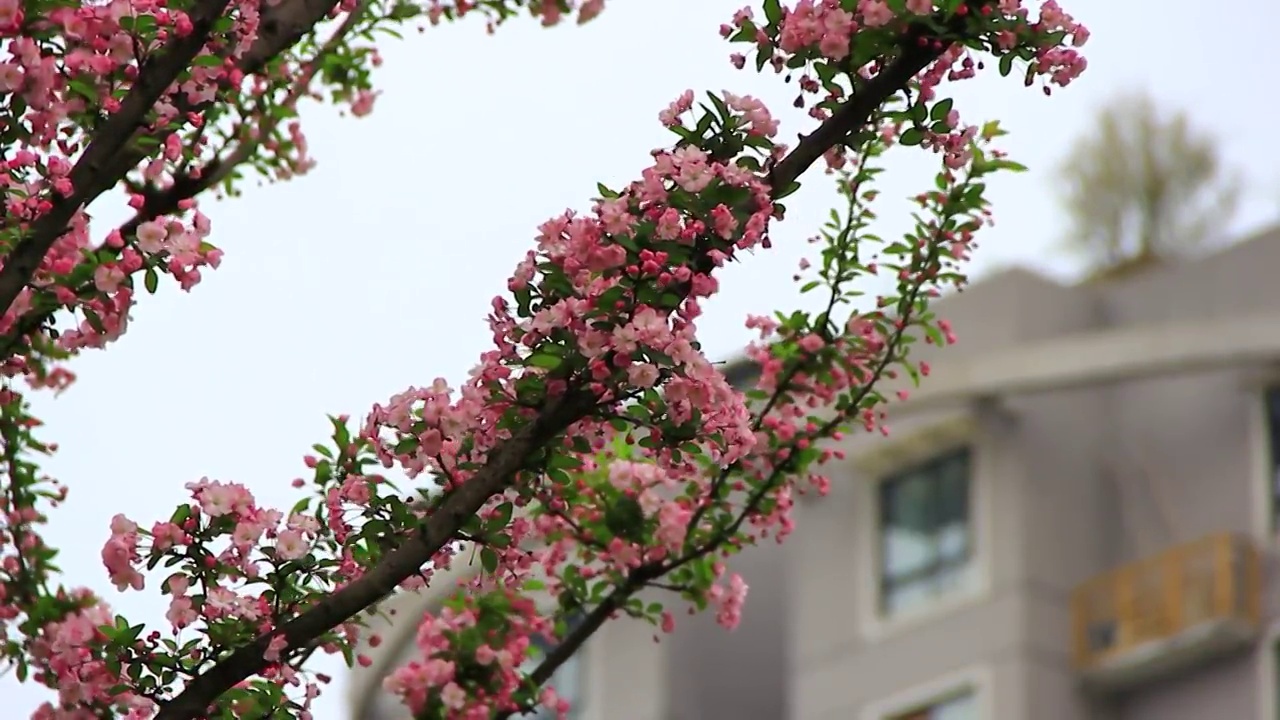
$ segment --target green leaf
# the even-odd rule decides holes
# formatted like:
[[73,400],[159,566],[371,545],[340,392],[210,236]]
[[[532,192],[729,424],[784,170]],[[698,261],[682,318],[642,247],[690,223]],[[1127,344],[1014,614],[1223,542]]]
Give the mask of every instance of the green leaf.
[[569,565],[565,567],[562,577],[563,584],[576,595],[584,595],[586,590],[586,583],[577,565]]
[[716,116],[723,121],[729,117],[729,112],[727,107],[723,100],[715,94],[707,91],[707,95],[715,107]]
[[92,84],[80,78],[73,78],[68,81],[68,87],[77,94],[84,98],[92,101],[97,99],[97,92]]
[[582,467],[583,463],[581,459],[572,455],[563,453],[554,453],[548,459],[546,467],[565,470],[574,470]]
[[94,311],[85,308],[84,314],[87,321],[94,331],[101,334],[105,334],[106,330],[102,320]]
[[773,197],[776,200],[781,200],[793,194],[800,189],[801,185],[798,181],[793,181],[789,184]]
[[952,109],[953,105],[953,101],[950,97],[939,102],[934,105],[930,114],[931,121],[938,121],[945,120]]
[[404,20],[415,17],[420,13],[419,8],[414,4],[410,2],[399,2],[393,7],[392,11],[389,15],[390,19],[395,20]]
[[1029,169],[1025,165],[1006,159],[996,159],[989,162],[990,166],[994,168],[1008,170],[1014,172],[1025,172]]
[[563,360],[555,355],[545,352],[536,352],[525,359],[525,364],[528,366],[552,370],[560,366]]
[[1001,57],[999,64],[999,71],[1001,76],[1008,76],[1011,71],[1015,57],[1011,52]]
[[925,137],[924,132],[917,127],[911,127],[904,131],[899,138],[899,144],[906,146],[913,146],[921,144]]
[[615,535],[631,541],[640,541],[644,518],[644,513],[638,502],[631,497],[623,496],[612,506],[607,509],[605,515],[605,522],[610,531]]
[[764,13],[767,20],[771,25],[780,22],[782,15],[782,10],[780,0],[765,0],[763,7]]
[[158,285],[158,274],[154,268],[148,268],[144,277],[144,281],[145,287],[149,294],[153,294],[157,291]]
[[499,532],[507,526],[511,520],[514,508],[512,503],[506,502],[497,507],[492,515],[486,520],[485,529],[486,534],[491,534]]

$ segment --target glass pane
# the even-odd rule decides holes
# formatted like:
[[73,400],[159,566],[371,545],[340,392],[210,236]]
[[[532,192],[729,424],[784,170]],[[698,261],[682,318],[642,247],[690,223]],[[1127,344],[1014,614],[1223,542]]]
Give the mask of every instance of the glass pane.
[[917,532],[929,532],[934,524],[935,476],[927,471],[914,472],[882,484],[882,517],[886,527],[900,528]]
[[883,565],[882,570],[884,577],[889,579],[901,577],[918,572],[935,562],[936,550],[933,537],[903,529],[889,529],[884,534],[882,540]]
[[881,484],[879,489],[880,513],[880,548],[883,610],[892,613],[918,606],[966,581],[968,561],[972,554],[972,533],[969,523],[970,491],[970,452],[965,449],[941,457]]
[[972,566],[966,563],[961,565],[951,565],[942,567],[932,578],[932,587],[934,595],[941,595],[968,589],[973,579]]
[[938,519],[939,523],[958,522],[967,522],[969,514],[970,476],[969,455],[967,451],[954,456],[939,467],[938,476],[939,487],[937,491],[938,499]]
[[955,522],[939,529],[936,537],[937,555],[940,561],[947,564],[952,564],[966,560],[970,553],[970,529],[967,523],[961,522]]
[[928,604],[936,594],[927,577],[926,580],[886,587],[883,596],[883,609],[885,613],[891,615],[908,611]]

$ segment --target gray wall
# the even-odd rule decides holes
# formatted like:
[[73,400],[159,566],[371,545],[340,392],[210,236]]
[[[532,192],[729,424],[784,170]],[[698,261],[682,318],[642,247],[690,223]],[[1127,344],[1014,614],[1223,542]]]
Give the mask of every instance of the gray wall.
[[[977,663],[991,668],[994,720],[1150,720],[1260,717],[1257,653],[1245,653],[1118,697],[1089,700],[1078,689],[1071,663],[1069,596],[1075,585],[1113,566],[1216,531],[1257,532],[1254,504],[1259,451],[1251,436],[1258,388],[1246,386],[1257,368],[1238,368],[1004,399],[1004,413],[978,413],[977,472],[993,494],[989,548],[991,589],[986,599],[880,640],[864,639],[855,621],[859,585],[871,581],[873,569],[856,565],[854,548],[866,538],[857,530],[860,479],[855,465],[831,469],[836,485],[829,499],[800,508],[797,532],[788,549],[796,595],[790,620],[793,662],[792,716],[795,720],[854,718],[866,704]],[[933,358],[979,355],[1072,333],[1179,321],[1233,319],[1280,310],[1280,232],[1272,232],[1203,260],[1107,282],[1066,288],[1022,271],[1004,272],[936,305],[939,315],[951,321],[961,341]],[[1264,620],[1280,609],[1273,586],[1265,603]],[[856,453],[882,441],[862,437],[849,443]],[[924,421],[895,424],[894,435],[910,432]]]

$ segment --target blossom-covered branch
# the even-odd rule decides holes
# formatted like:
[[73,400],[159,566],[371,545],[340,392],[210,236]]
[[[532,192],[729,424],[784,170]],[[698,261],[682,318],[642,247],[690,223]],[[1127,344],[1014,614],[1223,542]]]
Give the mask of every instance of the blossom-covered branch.
[[[675,617],[663,603],[641,603],[640,590],[660,589],[734,627],[746,602],[747,580],[728,572],[721,559],[765,538],[785,539],[795,494],[828,487],[820,466],[840,453],[828,444],[848,432],[884,430],[884,382],[929,374],[908,356],[912,341],[948,344],[950,328],[929,311],[929,299],[965,280],[961,266],[989,215],[984,177],[1020,167],[990,145],[1002,134],[997,123],[966,124],[939,87],[974,75],[990,55],[1004,74],[1025,62],[1027,80],[1066,85],[1085,68],[1074,49],[1088,34],[1052,1],[1040,3],[1037,18],[1017,0],[765,0],[761,17],[746,7],[720,32],[749,51],[730,56],[735,65],[799,75],[800,99],[817,125],[791,151],[775,141],[780,125],[760,100],[731,93],[683,94],[658,117],[678,137],[625,189],[601,187],[590,214],[564,213],[539,227],[538,245],[520,264],[488,316],[494,343],[456,396],[442,379],[398,394],[355,427],[346,416],[333,418],[333,438],[306,458],[313,494],[286,511],[260,507],[246,486],[206,479],[188,484],[192,500],[147,529],[118,514],[102,559],[119,589],[144,590],[148,573],[163,562],[169,636],[116,616],[88,593],[49,592],[38,540],[34,465],[10,464],[20,576],[9,606],[28,617],[7,653],[61,693],[59,712],[126,710],[132,717],[191,718],[307,713],[322,681],[304,665],[316,650],[340,652],[357,664],[363,617],[391,593],[419,589],[469,547],[482,566],[467,590],[422,618],[416,644],[422,655],[393,673],[385,685],[419,718],[503,718],[541,703],[564,714],[569,708],[547,684],[557,667],[609,618],[625,613],[672,632]],[[801,268],[802,292],[826,288],[825,309],[747,319],[762,339],[747,350],[760,375],[747,394],[730,385],[703,353],[696,331],[704,302],[732,263],[771,246],[770,230],[803,173],[821,158],[837,176],[847,209],[813,240],[819,253]],[[884,243],[870,228],[879,158],[893,146],[920,146],[941,160],[930,190],[916,196],[915,227],[900,239]],[[604,3],[487,1],[425,8],[433,21],[484,8],[498,21],[523,5],[551,25],[570,10],[591,18]],[[869,308],[857,306],[861,278],[888,271],[897,287]],[[538,636],[560,639],[556,648],[526,673]],[[233,129],[253,117],[243,108],[222,116]],[[29,453],[46,449],[24,434],[8,434]],[[178,146],[207,153],[195,129]],[[8,419],[16,429],[24,412],[19,397]],[[144,221],[126,242],[146,242]],[[276,86],[291,112],[290,84]],[[168,231],[151,238],[165,251]]]
[[17,223],[29,223],[6,255],[0,271],[0,313],[10,308],[58,237],[64,232],[73,216],[100,194],[116,184],[136,162],[127,162],[128,145],[162,96],[182,73],[187,72],[197,54],[206,49],[215,21],[222,18],[230,0],[200,3],[193,14],[186,15],[186,24],[175,32],[173,38],[140,66],[123,100],[118,102],[118,108],[96,127],[82,154],[69,169],[56,163],[47,169],[52,177],[50,207],[27,207],[30,216],[9,207],[4,224],[12,229]]

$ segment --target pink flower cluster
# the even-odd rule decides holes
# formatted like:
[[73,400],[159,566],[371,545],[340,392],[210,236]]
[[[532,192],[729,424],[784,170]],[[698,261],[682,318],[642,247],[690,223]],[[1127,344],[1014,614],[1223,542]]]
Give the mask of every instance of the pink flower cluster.
[[[77,708],[99,704],[116,709],[119,717],[129,720],[150,718],[155,706],[151,701],[129,692],[117,694],[112,689],[126,680],[119,673],[111,671],[104,659],[96,655],[91,649],[105,639],[100,627],[114,625],[114,620],[107,606],[98,602],[84,590],[75,598],[84,608],[45,626],[32,644],[30,655],[42,668],[36,679],[47,675],[57,689],[60,706],[67,708]],[[78,720],[86,716],[82,713],[65,711],[46,702],[32,716],[32,720]]]
[[[320,689],[300,669],[307,653],[280,635],[281,625],[355,582],[437,513],[440,494],[406,498],[374,468],[398,468],[412,482],[432,478],[448,502],[480,484],[479,512],[451,540],[469,540],[485,571],[464,596],[423,619],[415,642],[422,656],[394,672],[385,685],[417,713],[476,720],[541,704],[564,716],[568,703],[526,677],[535,637],[555,638],[562,613],[538,603],[549,598],[604,620],[623,611],[673,631],[671,610],[639,602],[634,594],[657,579],[731,629],[740,621],[749,586],[724,559],[745,545],[790,534],[795,493],[830,485],[817,468],[840,453],[825,446],[849,425],[888,432],[875,383],[910,365],[901,339],[923,326],[931,343],[954,340],[946,323],[919,318],[926,299],[954,277],[988,211],[973,178],[1011,164],[985,149],[995,126],[963,126],[950,100],[937,100],[939,84],[974,76],[980,46],[1002,58],[1034,57],[1026,72],[1063,86],[1085,67],[1065,41],[1082,44],[1088,33],[1049,0],[1034,23],[1019,0],[966,0],[948,17],[929,0],[908,0],[898,15],[885,0],[799,0],[758,23],[748,8],[738,13],[723,34],[754,47],[759,65],[797,71],[814,119],[827,120],[859,80],[883,71],[904,36],[933,51],[911,108],[879,117],[882,125],[823,152],[834,169],[853,164],[842,190],[854,208],[869,204],[875,193],[861,190],[864,161],[894,140],[941,154],[937,188],[915,198],[926,221],[883,257],[857,247],[857,218],[828,235],[814,285],[831,290],[831,309],[856,294],[843,285],[882,266],[898,284],[872,311],[839,317],[801,312],[747,321],[762,337],[747,350],[760,372],[750,403],[704,355],[696,330],[704,301],[718,292],[721,268],[770,243],[768,232],[790,187],[772,186],[785,149],[773,143],[780,125],[758,98],[722,92],[690,123],[694,93],[683,93],[658,117],[679,138],[620,192],[603,188],[590,213],[564,212],[538,227],[537,246],[520,262],[488,317],[494,344],[456,393],[442,379],[395,394],[352,432],[345,417],[333,418],[333,442],[305,458],[316,496],[286,511],[261,507],[246,486],[205,479],[188,485],[192,500],[147,530],[118,514],[100,557],[119,590],[145,588],[145,570],[164,565],[170,639],[115,618],[93,597],[63,593],[58,616],[41,616],[27,652],[41,680],[59,689],[61,707],[42,710],[48,718],[97,716],[113,705],[140,719],[154,711],[143,691],[181,692],[166,662],[205,663],[253,637],[257,664],[229,712],[256,713],[279,684],[302,689],[293,706],[304,719]],[[136,51],[192,31],[189,18],[159,0],[115,1],[59,11],[57,25],[71,42],[55,73],[24,36],[9,43],[17,60],[0,67],[0,85],[28,99],[25,121],[42,141],[0,168],[14,214],[33,221],[74,188],[68,155],[85,139],[54,128],[108,106],[112,85],[137,79]],[[147,194],[135,192],[138,221],[93,247],[85,215],[77,214],[26,293],[0,322],[2,334],[51,299],[86,311],[84,325],[60,339],[63,351],[106,342],[124,330],[137,273],[167,272],[188,288],[217,260],[206,217],[147,216]],[[161,147],[140,175],[156,187],[178,182],[176,165],[192,153],[175,130],[205,122],[193,108],[245,83],[233,59],[251,43],[259,4],[238,2],[232,28],[204,51],[227,62],[205,61],[166,96],[148,121]],[[11,621],[40,607],[9,589],[30,593],[21,561],[36,554],[34,499],[4,514],[16,555],[3,558],[0,619]],[[522,6],[551,25],[573,12],[584,22],[602,11],[603,1],[528,0]],[[457,542],[445,542],[417,576],[395,576],[405,590],[420,587],[461,555]],[[430,22],[475,13],[504,18],[510,8],[456,0],[427,8]],[[349,651],[361,633],[353,620],[307,642],[331,652]],[[964,16],[982,31],[955,44],[919,31]],[[0,31],[18,35],[24,6],[0,0]],[[371,110],[374,93],[363,86],[345,96],[356,115]],[[24,359],[8,367],[48,385],[62,382]],[[291,125],[287,144],[304,169],[305,140]],[[141,42],[127,21],[145,15],[157,29]],[[6,413],[6,432],[31,429]]]
[[[514,709],[520,705],[513,697],[525,682],[519,668],[530,654],[532,636],[553,634],[554,626],[537,614],[533,602],[515,593],[499,592],[485,598],[487,606],[469,599],[460,607],[447,607],[437,615],[425,614],[418,628],[415,642],[423,657],[397,669],[384,681],[384,689],[401,697],[412,712],[419,715],[433,702],[443,706],[449,717],[459,720],[487,720],[494,710]],[[540,693],[542,701],[550,708],[564,712],[570,709],[553,692]],[[475,646],[467,658],[458,657],[453,651],[461,643]],[[496,625],[486,616],[501,613],[502,624]],[[505,601],[495,607],[494,599]]]

